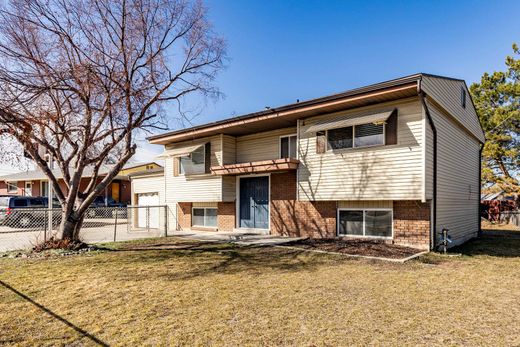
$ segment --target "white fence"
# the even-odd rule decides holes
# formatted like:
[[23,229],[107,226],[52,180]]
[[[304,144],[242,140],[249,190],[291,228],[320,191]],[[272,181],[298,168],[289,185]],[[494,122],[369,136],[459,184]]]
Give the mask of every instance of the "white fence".
[[499,218],[501,223],[504,223],[516,225],[516,226],[520,227],[520,211],[502,211]]

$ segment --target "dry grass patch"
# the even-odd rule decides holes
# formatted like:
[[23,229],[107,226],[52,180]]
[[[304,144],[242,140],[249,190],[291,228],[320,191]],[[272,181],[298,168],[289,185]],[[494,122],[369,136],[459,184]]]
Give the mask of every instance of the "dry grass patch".
[[[310,346],[335,345],[483,345],[519,345],[520,339],[516,327],[520,325],[520,253],[520,239],[492,244],[492,248],[501,246],[501,251],[489,249],[489,239],[474,241],[464,248],[462,257],[454,258],[435,255],[405,264],[393,264],[347,259],[343,257],[277,248],[245,248],[227,244],[200,244],[172,239],[157,239],[138,242],[108,245],[114,250],[87,257],[79,256],[55,259],[0,259],[0,280],[27,297],[23,297],[4,286],[0,286],[0,344],[30,345],[96,345],[93,337],[111,345],[287,345]],[[26,299],[33,300],[62,319],[57,318]]]
[[511,231],[519,231],[520,233],[520,227],[514,224],[507,223],[491,222],[490,222],[486,220],[482,220],[482,229],[489,230],[497,230],[502,231],[506,230]]

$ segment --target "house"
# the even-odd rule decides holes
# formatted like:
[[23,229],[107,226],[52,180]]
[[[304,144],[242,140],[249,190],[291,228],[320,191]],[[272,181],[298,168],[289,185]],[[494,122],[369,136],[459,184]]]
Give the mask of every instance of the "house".
[[[42,196],[48,196],[48,179],[40,169],[6,175],[0,177],[0,195]],[[127,175],[134,172],[152,170],[161,166],[154,162],[126,164],[115,178],[105,190],[105,196],[111,197],[118,202],[130,202],[131,192],[130,182]],[[83,174],[82,182],[84,188],[90,180],[92,172],[91,168],[86,168]],[[59,169],[54,169],[54,174],[58,179],[62,189],[66,188],[62,173]],[[108,171],[109,166],[101,167],[99,180],[101,181]]]
[[134,173],[146,172],[155,170],[160,169],[162,169],[162,166],[154,162],[138,162],[136,163],[127,163],[119,173],[119,174],[124,176],[128,176]]
[[242,230],[289,236],[372,238],[423,249],[435,248],[442,228],[448,229],[453,241],[451,246],[459,244],[477,235],[479,228],[480,168],[480,150],[485,138],[466,85],[462,80],[421,73],[328,96],[278,107],[194,127],[148,137],[150,143],[164,145],[164,200],[170,209],[170,229],[226,231]]

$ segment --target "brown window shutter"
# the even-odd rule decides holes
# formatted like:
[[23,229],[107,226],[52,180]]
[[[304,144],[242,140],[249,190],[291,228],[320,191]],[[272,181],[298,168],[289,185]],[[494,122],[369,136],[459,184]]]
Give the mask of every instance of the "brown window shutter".
[[326,151],[327,146],[326,135],[325,131],[320,131],[316,133],[316,153],[318,154],[325,153]]
[[173,176],[175,177],[179,176],[179,174],[180,158],[176,158],[178,157],[174,158],[173,159]]
[[392,113],[386,122],[385,137],[385,144],[388,145],[393,145],[397,144],[397,134],[398,118],[398,114],[397,109],[392,112]]
[[205,144],[205,173],[211,173],[211,143],[209,142]]

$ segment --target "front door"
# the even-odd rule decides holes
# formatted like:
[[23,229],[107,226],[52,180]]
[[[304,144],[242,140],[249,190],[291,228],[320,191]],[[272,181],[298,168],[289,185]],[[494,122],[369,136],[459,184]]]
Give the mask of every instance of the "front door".
[[112,198],[117,202],[121,201],[120,200],[120,182],[112,182],[111,186]]
[[25,196],[32,196],[32,183],[30,181],[26,181],[28,182],[25,182],[25,186],[24,193]]
[[244,228],[265,229],[269,228],[269,176],[261,176],[259,177],[244,177],[240,178],[239,188],[240,190],[239,213],[239,227]]

